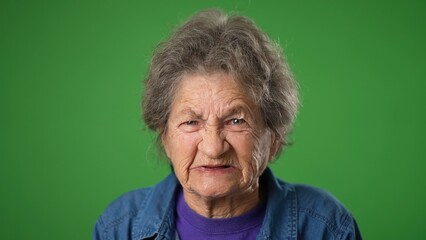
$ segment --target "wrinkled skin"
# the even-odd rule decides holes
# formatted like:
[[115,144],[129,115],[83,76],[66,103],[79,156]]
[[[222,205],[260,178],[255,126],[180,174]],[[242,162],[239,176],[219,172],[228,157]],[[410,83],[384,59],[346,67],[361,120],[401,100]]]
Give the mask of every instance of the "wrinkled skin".
[[176,93],[162,141],[167,155],[171,161],[176,175],[183,188],[185,200],[192,209],[201,215],[212,218],[221,218],[241,215],[256,206],[259,202],[259,178],[276,151],[275,137],[265,126],[260,109],[240,88],[230,75],[218,73],[208,75],[194,74],[184,76]]

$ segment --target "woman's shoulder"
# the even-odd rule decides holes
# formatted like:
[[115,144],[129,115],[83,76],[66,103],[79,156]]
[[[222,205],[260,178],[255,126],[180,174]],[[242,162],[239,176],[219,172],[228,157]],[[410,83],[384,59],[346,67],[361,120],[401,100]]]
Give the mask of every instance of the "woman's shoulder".
[[302,212],[312,210],[320,213],[324,212],[325,213],[334,210],[338,212],[343,214],[348,212],[342,203],[333,195],[329,192],[323,189],[309,185],[305,184],[295,183],[289,183],[278,178],[276,178],[278,187],[284,194],[281,196],[284,198],[288,198],[288,194],[294,194],[297,201],[297,208],[299,212],[302,211]]
[[361,238],[357,224],[354,218],[350,212],[341,201],[337,199],[334,195],[324,189],[304,184],[290,184],[294,191],[297,199],[298,227],[300,232],[306,235],[305,237],[309,238],[310,234],[316,235],[321,234],[326,235],[330,234],[336,237],[341,237],[345,239],[361,239]]
[[[97,221],[95,228],[95,232],[107,232],[113,229],[123,229],[123,235],[127,231],[132,228],[138,218],[144,217],[152,215],[155,210],[156,215],[162,211],[166,211],[160,206],[166,205],[172,200],[174,189],[176,185],[176,181],[175,176],[171,175],[153,187],[142,188],[130,191],[122,195],[116,199],[106,208]],[[101,238],[93,238],[97,240]]]
[[292,184],[294,188],[298,201],[298,210],[302,212],[308,212],[311,210],[316,212],[325,214],[330,212],[331,209],[341,214],[348,214],[348,210],[345,207],[334,195],[327,191],[323,189],[316,187],[308,185],[302,184]]
[[329,192],[320,188],[304,184],[299,184],[287,183],[277,178],[278,187],[280,190],[278,196],[275,200],[282,203],[280,205],[285,203],[290,204],[290,208],[293,213],[291,215],[296,217],[294,218],[297,224],[297,228],[298,236],[303,239],[318,239],[314,236],[323,236],[325,240],[329,238],[348,239],[361,239],[358,227],[356,222],[349,210],[333,195]]
[[103,222],[107,225],[115,222],[119,222],[125,218],[130,218],[134,216],[138,213],[140,209],[147,197],[153,189],[153,187],[149,187],[147,188],[142,188],[134,190],[128,192],[123,194],[111,202],[107,208],[104,211],[101,216]]

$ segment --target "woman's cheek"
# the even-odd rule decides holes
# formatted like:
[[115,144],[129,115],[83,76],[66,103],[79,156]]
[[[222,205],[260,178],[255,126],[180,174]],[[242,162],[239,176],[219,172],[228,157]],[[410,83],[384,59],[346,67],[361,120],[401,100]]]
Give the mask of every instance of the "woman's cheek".
[[179,138],[178,143],[180,146],[181,147],[187,149],[187,151],[193,152],[197,148],[201,138],[199,133],[197,132],[193,132],[191,133],[183,133]]
[[178,164],[181,171],[183,175],[188,175],[189,173],[189,169],[194,161],[196,155],[197,143],[198,141],[197,134],[193,133],[182,133],[177,136],[174,141],[174,145],[176,154],[177,155],[175,160],[177,161],[176,164]]

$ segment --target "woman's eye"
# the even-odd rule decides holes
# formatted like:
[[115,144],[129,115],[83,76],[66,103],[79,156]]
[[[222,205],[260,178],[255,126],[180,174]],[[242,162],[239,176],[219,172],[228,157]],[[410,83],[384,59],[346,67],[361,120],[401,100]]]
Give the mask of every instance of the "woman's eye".
[[231,125],[240,125],[245,123],[247,122],[243,119],[231,119],[230,122]]
[[188,120],[183,122],[179,125],[180,129],[185,132],[194,132],[198,130],[199,130],[200,126],[200,121],[194,120]]
[[194,125],[198,125],[198,121],[192,120],[190,120],[183,123],[186,125],[193,126]]

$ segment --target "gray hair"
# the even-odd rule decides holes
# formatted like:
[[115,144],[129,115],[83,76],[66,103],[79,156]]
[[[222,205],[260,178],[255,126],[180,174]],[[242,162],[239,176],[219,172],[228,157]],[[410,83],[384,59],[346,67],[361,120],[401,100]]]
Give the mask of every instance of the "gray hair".
[[168,40],[159,44],[154,52],[145,82],[144,95],[142,100],[143,116],[146,126],[162,135],[166,129],[167,122],[174,96],[178,88],[179,81],[184,75],[194,73],[210,73],[221,72],[232,75],[237,82],[252,98],[262,111],[265,124],[276,136],[280,144],[277,154],[281,152],[283,146],[287,144],[287,137],[292,128],[298,106],[298,98],[297,85],[282,54],[279,46],[272,41],[247,17],[235,15],[226,15],[221,10],[212,9],[199,12],[177,29]]

